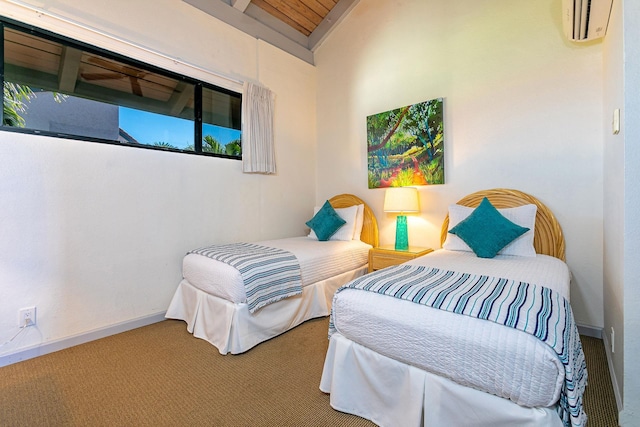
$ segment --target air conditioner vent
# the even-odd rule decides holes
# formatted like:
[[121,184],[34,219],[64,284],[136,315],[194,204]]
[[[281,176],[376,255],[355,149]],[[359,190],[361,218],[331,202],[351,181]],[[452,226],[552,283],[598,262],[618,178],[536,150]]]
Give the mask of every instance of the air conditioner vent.
[[613,0],[563,0],[562,4],[563,10],[563,27],[567,38],[573,41],[587,41],[597,39],[605,36],[609,20]]

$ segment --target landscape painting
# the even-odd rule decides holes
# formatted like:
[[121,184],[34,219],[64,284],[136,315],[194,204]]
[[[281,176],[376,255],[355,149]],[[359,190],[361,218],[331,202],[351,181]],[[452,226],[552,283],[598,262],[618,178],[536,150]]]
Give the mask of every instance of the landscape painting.
[[395,187],[440,184],[444,184],[444,140],[443,97],[373,115],[367,117],[368,188]]

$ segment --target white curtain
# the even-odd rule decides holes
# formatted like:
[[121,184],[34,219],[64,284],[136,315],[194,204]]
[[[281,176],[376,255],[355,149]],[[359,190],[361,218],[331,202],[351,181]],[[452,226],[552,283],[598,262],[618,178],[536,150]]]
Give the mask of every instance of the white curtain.
[[276,170],[275,153],[273,137],[273,123],[274,95],[269,89],[253,83],[245,82],[243,87],[242,114],[243,127],[242,132],[242,148],[243,172],[252,173],[275,174]]

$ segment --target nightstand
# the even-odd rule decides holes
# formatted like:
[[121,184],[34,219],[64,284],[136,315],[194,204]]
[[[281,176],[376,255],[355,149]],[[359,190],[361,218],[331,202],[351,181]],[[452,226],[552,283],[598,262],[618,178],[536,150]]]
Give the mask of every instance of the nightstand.
[[368,271],[370,272],[390,266],[397,265],[418,257],[429,253],[434,250],[430,248],[410,246],[407,250],[395,250],[394,245],[384,245],[370,249],[368,261],[369,261]]

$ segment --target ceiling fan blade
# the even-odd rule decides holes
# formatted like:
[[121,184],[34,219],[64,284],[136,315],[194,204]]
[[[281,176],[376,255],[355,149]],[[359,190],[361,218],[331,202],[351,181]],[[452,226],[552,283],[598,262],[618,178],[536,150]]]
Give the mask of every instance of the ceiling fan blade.
[[115,79],[119,79],[123,77],[121,74],[115,73],[81,73],[81,77],[82,77],[86,80],[96,80]]
[[87,58],[87,61],[94,64],[104,68],[112,70],[119,65],[110,60],[95,56],[91,56]]

